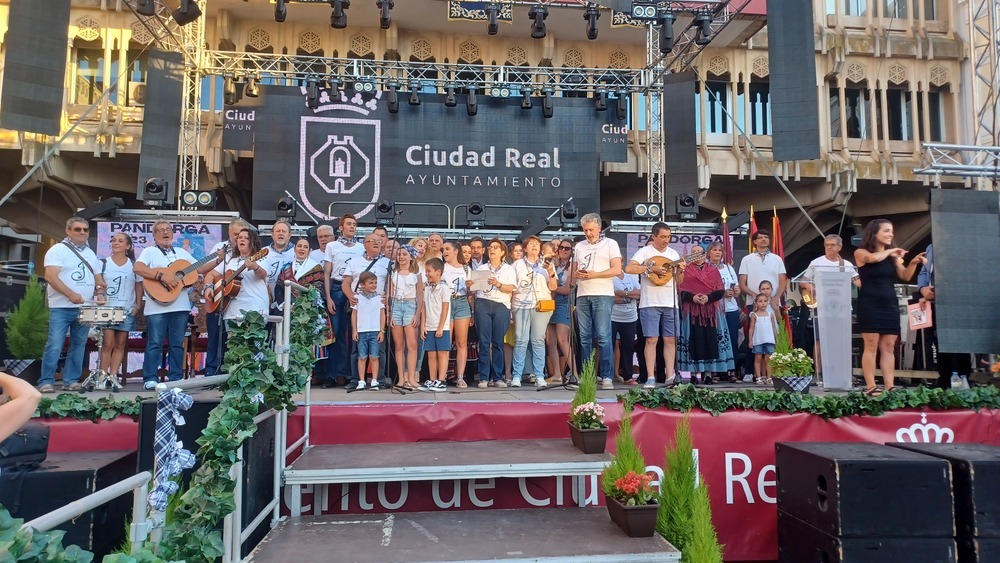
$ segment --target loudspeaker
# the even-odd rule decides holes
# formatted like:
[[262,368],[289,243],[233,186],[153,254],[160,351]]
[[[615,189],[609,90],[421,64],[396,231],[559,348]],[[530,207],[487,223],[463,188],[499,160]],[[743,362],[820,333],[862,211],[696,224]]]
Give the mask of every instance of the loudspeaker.
[[6,30],[2,93],[0,97],[0,127],[16,131],[27,131],[50,135],[59,135],[66,67],[71,0],[11,0]]
[[143,111],[143,124],[137,184],[137,196],[141,201],[144,197],[142,187],[148,178],[162,178],[167,180],[168,188],[165,201],[176,202],[176,187],[178,175],[178,152],[180,140],[183,96],[183,82],[184,62],[182,53],[155,51],[149,52],[146,95],[146,101]]
[[866,443],[777,443],[776,448],[777,508],[832,536],[849,537],[951,537],[955,535],[950,465],[944,460],[878,444]]
[[943,459],[950,463],[952,471],[956,526],[959,537],[981,537],[1000,538],[1000,447],[983,444],[913,443],[892,443],[887,445]]
[[960,540],[958,545],[959,563],[994,563],[1000,560],[1000,539],[994,538],[967,538],[969,539]]
[[663,173],[664,177],[664,213],[667,218],[677,217],[677,198],[683,193],[698,193],[697,146],[697,132],[695,118],[695,91],[697,76],[693,71],[668,74],[664,79],[662,116],[670,116],[669,122],[663,119],[664,151]]
[[[11,471],[0,474],[0,503],[9,510],[14,517],[31,520],[134,475],[136,459],[135,452],[120,451],[96,452],[50,453],[45,461],[36,470],[20,473]],[[125,521],[131,517],[132,495],[126,494],[57,527],[66,532],[62,545],[78,545],[83,549],[94,552],[96,562],[121,547],[125,540]]]
[[778,549],[779,563],[955,563],[957,559],[957,549],[954,539],[949,537],[859,537],[843,538],[830,535],[783,511],[778,510]]
[[814,21],[813,2],[797,1],[767,0],[769,72],[773,156],[776,161],[820,159],[820,140],[818,116],[818,90],[816,78],[814,29],[810,22]]

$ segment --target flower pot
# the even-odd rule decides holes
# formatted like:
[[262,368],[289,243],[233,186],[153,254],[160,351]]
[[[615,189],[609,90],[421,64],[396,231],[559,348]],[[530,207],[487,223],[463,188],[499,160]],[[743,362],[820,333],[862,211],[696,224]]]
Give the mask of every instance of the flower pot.
[[777,378],[773,378],[773,386],[776,391],[785,391],[793,393],[809,393],[812,380],[812,376],[792,376],[794,377]]
[[611,518],[625,533],[629,537],[651,537],[655,532],[658,510],[658,505],[655,501],[645,505],[629,506],[612,497],[606,497],[606,505]]
[[600,454],[605,452],[608,431],[607,427],[596,429],[581,429],[576,427],[572,422],[568,422],[571,440],[574,446],[584,453],[589,454]]

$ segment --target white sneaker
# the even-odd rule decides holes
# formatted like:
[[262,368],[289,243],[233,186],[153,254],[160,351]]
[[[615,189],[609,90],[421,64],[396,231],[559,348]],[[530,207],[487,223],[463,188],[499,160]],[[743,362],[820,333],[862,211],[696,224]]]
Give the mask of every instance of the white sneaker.
[[484,389],[488,388],[488,382],[484,380],[481,380],[477,385],[478,388]]
[[521,387],[521,378],[519,377],[515,377],[511,380],[510,387]]
[[504,388],[508,387],[508,385],[505,380],[501,379],[502,380],[498,380],[495,382],[495,386],[499,388]]
[[742,380],[745,383],[753,383],[754,379],[752,374],[745,374]]
[[157,383],[156,381],[148,381],[144,382],[143,387],[146,390],[155,390]]
[[647,389],[652,389],[656,387],[656,383],[655,379],[650,378],[649,377],[645,383],[644,383],[643,387]]
[[363,380],[359,380],[355,388],[357,390],[362,390],[366,388],[366,382]]
[[535,384],[537,388],[542,388],[547,387],[547,383],[544,378],[540,377],[536,377]]
[[612,379],[608,378],[604,378],[603,380],[602,378],[601,388],[604,390],[612,390],[614,389],[614,385]]
[[379,390],[380,388],[380,384],[377,380],[373,379],[370,384],[369,387],[370,390]]

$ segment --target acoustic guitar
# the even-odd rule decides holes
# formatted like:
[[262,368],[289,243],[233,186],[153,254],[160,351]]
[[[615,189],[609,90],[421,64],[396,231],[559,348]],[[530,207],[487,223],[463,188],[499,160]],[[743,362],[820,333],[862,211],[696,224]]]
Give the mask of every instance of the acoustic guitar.
[[248,261],[256,262],[267,256],[269,250],[265,248],[250,256],[240,267],[235,270],[227,270],[223,276],[219,279],[215,280],[211,286],[206,286],[209,291],[205,301],[205,311],[209,313],[215,313],[220,307],[224,308],[230,302],[240,293],[242,286],[242,278],[239,277],[245,270]]
[[662,256],[655,256],[649,259],[645,265],[648,267],[662,267],[668,270],[662,275],[651,272],[647,274],[649,281],[656,286],[663,286],[669,283],[673,277],[680,261],[690,262],[705,256],[705,251],[700,251],[685,256],[679,261],[674,261]]
[[[154,273],[154,277],[142,279],[143,289],[150,298],[159,303],[164,304],[172,303],[185,289],[193,285],[198,279],[198,268],[217,258],[217,253],[213,252],[193,264],[185,260],[177,260],[165,267],[151,269]],[[171,277],[177,280],[181,283],[170,291],[162,280]],[[162,274],[158,276],[155,273]]]

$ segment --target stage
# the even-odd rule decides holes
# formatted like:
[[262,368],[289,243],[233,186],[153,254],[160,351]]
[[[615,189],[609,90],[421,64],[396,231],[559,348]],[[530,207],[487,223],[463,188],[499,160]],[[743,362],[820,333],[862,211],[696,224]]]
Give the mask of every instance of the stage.
[[[689,416],[701,472],[710,489],[714,519],[728,561],[769,561],[777,559],[777,515],[775,503],[774,443],[803,441],[818,442],[859,441],[880,442],[967,442],[1000,445],[1000,411],[902,409],[875,416],[850,416],[828,420],[816,415],[730,410],[716,416],[699,409],[686,414],[673,410],[636,407],[633,424],[636,439],[645,453],[648,469],[660,475],[664,460],[664,449],[672,437],[674,427],[683,416]],[[313,398],[311,444],[362,444],[408,442],[549,439],[569,439],[566,424],[572,392],[564,388],[538,392],[533,386],[516,389],[470,389],[436,394],[421,392],[399,395],[384,390],[348,393],[342,388],[314,391]],[[559,508],[575,506],[579,500],[568,477],[528,477],[501,479],[464,480],[460,474],[446,481],[394,482],[303,487],[301,500],[303,513],[332,515],[449,510]],[[135,449],[138,424],[127,418],[96,423],[66,419],[48,420],[52,428],[51,451],[75,451]],[[623,407],[615,398],[628,389],[622,386],[614,391],[597,391],[608,412],[610,450]],[[289,442],[303,435],[304,408],[290,416]],[[585,504],[604,504],[594,478],[584,484]],[[754,385],[712,386],[721,390],[764,390]],[[195,393],[196,399],[216,397],[216,392]],[[285,489],[285,510],[289,504],[289,490]]]

